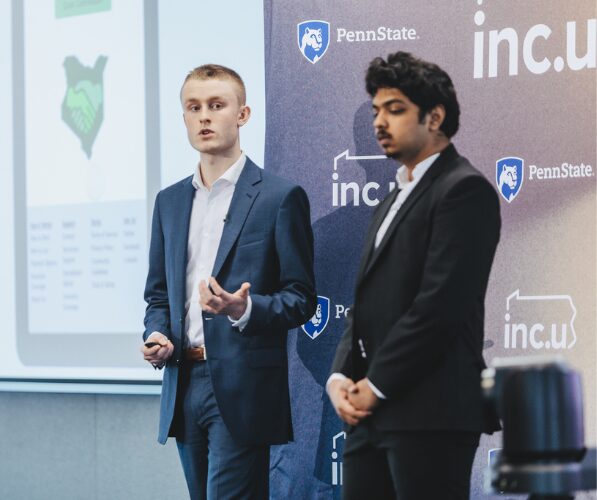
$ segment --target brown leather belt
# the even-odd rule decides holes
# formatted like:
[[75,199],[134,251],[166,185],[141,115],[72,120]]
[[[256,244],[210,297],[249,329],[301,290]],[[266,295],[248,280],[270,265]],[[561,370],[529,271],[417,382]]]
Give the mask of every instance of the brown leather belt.
[[197,347],[189,348],[184,351],[184,359],[188,361],[206,361],[206,354],[205,345]]

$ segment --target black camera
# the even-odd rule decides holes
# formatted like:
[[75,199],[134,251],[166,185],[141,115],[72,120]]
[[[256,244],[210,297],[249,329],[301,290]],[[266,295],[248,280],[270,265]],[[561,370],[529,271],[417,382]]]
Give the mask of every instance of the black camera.
[[580,374],[569,366],[562,358],[528,358],[494,359],[492,367],[483,371],[481,382],[488,406],[488,410],[496,413],[503,425],[503,447],[491,456],[487,485],[490,492],[519,493],[530,493],[530,499],[572,499],[576,491],[596,489],[596,458],[595,449],[586,449],[584,442],[584,425],[582,387]]

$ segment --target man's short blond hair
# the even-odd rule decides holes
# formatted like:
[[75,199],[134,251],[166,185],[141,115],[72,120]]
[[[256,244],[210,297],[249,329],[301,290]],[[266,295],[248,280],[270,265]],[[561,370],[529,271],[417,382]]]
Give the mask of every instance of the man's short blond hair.
[[[238,95],[240,104],[245,106],[246,102],[246,89],[243,80],[237,72],[225,66],[214,64],[206,64],[197,67],[190,71],[185,78],[183,85],[188,81],[193,79],[198,80],[208,80],[212,79],[227,80],[231,80],[237,84],[239,91]],[[182,87],[181,89],[181,97],[182,95]]]

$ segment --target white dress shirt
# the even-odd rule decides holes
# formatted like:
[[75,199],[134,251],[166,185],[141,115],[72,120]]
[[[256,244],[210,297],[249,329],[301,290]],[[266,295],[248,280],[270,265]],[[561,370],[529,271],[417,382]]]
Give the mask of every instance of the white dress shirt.
[[[377,232],[375,242],[375,250],[378,247],[401,206],[433,163],[439,157],[440,153],[436,153],[428,157],[416,165],[412,172],[412,180],[408,180],[408,170],[403,164],[397,171],[396,178],[399,191],[396,199],[391,206]],[[385,395],[369,380],[368,384],[377,397],[381,399],[386,399]],[[346,377],[340,373],[332,373],[326,384],[326,391],[331,381],[338,379],[345,379]]]
[[[202,312],[199,300],[199,284],[202,279],[208,282],[212,272],[228,212],[236,184],[246,161],[246,155],[242,152],[240,158],[225,171],[223,175],[216,180],[209,190],[203,183],[198,165],[192,180],[195,190],[189,224],[189,230],[187,248],[185,318],[185,348],[205,345]],[[242,331],[248,322],[252,307],[251,299],[249,295],[246,310],[242,317],[236,321],[229,317],[232,325]],[[237,290],[226,290],[231,293]]]
[[428,157],[416,165],[412,172],[412,180],[408,180],[408,169],[403,165],[397,171],[396,178],[399,191],[395,201],[393,202],[376,235],[375,244],[375,250],[379,246],[396,214],[407,198],[414,189],[420,180],[433,163],[440,153],[437,153]]

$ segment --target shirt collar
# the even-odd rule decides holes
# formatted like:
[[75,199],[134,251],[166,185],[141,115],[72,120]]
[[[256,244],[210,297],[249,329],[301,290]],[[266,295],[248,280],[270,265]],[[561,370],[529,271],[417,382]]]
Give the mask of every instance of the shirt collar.
[[428,157],[423,160],[416,165],[412,173],[413,179],[411,182],[408,178],[408,169],[403,164],[397,171],[396,178],[398,185],[398,189],[403,189],[413,182],[414,186],[423,176],[431,166],[438,157],[439,157],[440,153],[436,153]]
[[[240,157],[212,184],[212,188],[217,183],[224,181],[229,184],[234,185],[237,183],[246,161],[246,154],[242,151]],[[195,189],[207,190],[207,189],[202,180],[200,173],[200,164],[198,164],[193,175],[192,183]]]

